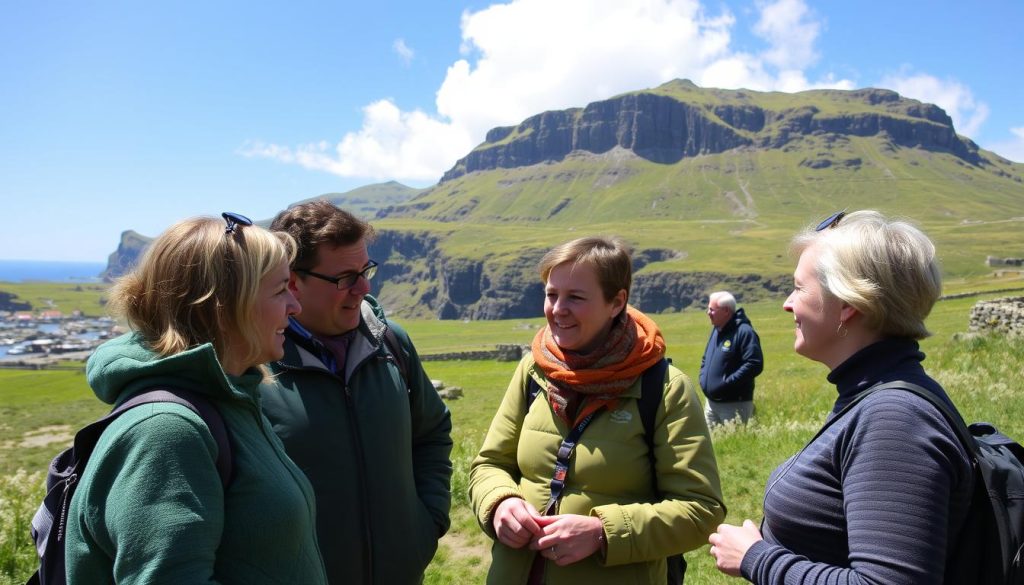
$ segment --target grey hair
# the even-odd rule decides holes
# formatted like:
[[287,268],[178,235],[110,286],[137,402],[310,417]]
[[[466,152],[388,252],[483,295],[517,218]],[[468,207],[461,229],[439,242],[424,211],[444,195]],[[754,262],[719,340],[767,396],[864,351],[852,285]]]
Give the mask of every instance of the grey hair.
[[737,308],[737,303],[735,298],[729,291],[718,291],[710,294],[709,297],[709,305],[711,301],[715,301],[718,306],[729,310],[730,312],[735,313]]
[[886,336],[921,339],[930,335],[923,322],[941,294],[941,276],[933,243],[923,232],[907,221],[887,218],[877,211],[867,210],[849,213],[834,227],[816,231],[814,225],[795,236],[792,242],[792,252],[798,256],[813,246],[819,251],[815,272],[824,291],[857,309],[865,318],[867,327]]

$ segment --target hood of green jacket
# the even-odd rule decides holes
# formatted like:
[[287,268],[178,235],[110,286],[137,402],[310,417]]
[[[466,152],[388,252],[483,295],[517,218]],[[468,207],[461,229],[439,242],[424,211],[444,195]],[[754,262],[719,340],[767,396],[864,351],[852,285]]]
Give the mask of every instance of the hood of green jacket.
[[88,360],[86,367],[87,380],[98,398],[106,403],[115,404],[124,397],[135,393],[145,388],[164,385],[182,388],[214,397],[226,398],[236,396],[254,400],[256,386],[263,376],[257,369],[251,369],[241,376],[237,377],[227,375],[222,368],[212,344],[207,343],[170,356],[161,356],[154,352],[138,333],[129,333],[111,340],[98,347]]

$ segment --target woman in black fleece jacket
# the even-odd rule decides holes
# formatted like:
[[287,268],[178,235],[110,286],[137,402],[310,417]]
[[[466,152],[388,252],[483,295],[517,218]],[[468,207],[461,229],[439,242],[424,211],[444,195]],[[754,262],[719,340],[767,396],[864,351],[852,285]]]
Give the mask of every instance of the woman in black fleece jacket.
[[[758,584],[943,584],[946,562],[969,510],[973,479],[969,457],[943,415],[926,400],[903,390],[884,390],[867,397],[830,426],[816,440],[773,472],[766,487],[762,530],[748,520],[741,526],[723,525],[708,539],[719,570]],[[794,238],[793,248],[800,258],[794,276],[794,290],[783,306],[793,314],[796,326],[795,352],[829,367],[828,381],[839,391],[830,419],[861,392],[878,383],[899,380],[913,382],[951,403],[940,385],[925,373],[917,341],[929,334],[922,323],[940,294],[941,283],[932,242],[909,223],[890,220],[871,210],[833,216]]]

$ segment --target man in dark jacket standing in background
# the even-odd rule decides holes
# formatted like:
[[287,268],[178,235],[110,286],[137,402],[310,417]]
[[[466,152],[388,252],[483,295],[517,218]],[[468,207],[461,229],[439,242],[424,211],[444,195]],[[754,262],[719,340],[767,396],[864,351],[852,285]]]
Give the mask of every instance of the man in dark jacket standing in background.
[[374,234],[370,225],[324,200],[294,206],[276,216],[270,229],[291,234],[298,244],[288,286],[303,307],[284,331],[285,357],[270,365],[277,382],[263,385],[262,407],[290,457],[308,477],[315,491],[317,509],[316,522],[319,545],[331,584],[408,585],[419,583],[449,525],[452,438],[450,413],[424,372],[413,343],[402,329],[384,317],[383,309],[368,293],[377,265],[368,255],[367,246]]
[[735,297],[730,292],[721,291],[710,294],[707,312],[713,327],[701,364],[700,384],[706,397],[705,417],[709,427],[738,418],[744,424],[754,413],[753,396],[756,376],[763,371],[763,358],[758,336],[742,309],[737,310]]

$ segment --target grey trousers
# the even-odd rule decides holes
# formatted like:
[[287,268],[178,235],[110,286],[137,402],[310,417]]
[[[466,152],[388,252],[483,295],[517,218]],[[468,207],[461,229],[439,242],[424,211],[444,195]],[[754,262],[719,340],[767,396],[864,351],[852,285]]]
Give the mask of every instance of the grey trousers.
[[706,403],[704,415],[709,428],[718,425],[720,425],[727,421],[732,421],[738,418],[737,424],[745,424],[754,414],[755,410],[753,401],[725,402],[715,402],[708,399]]

